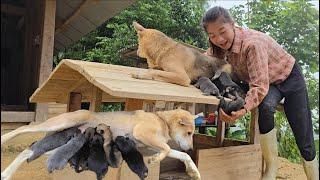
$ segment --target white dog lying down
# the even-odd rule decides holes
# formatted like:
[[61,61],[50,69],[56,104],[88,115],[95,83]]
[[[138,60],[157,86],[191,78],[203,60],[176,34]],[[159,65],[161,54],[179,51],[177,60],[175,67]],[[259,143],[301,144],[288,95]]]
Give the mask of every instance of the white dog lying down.
[[[154,163],[159,162],[167,156],[173,158],[183,161],[186,167],[186,172],[192,179],[197,180],[201,179],[200,174],[196,166],[188,154],[186,153],[171,149],[167,142],[171,139],[175,141],[183,150],[187,151],[193,149],[193,139],[192,139],[195,129],[194,122],[195,116],[190,114],[189,112],[181,109],[175,109],[177,110],[163,111],[152,113],[145,112],[141,110],[129,112],[122,111],[116,112],[92,112],[85,110],[79,110],[74,112],[64,113],[58,116],[51,118],[40,124],[23,126],[19,128],[1,136],[1,145],[10,139],[22,133],[39,132],[51,132],[60,131],[72,127],[76,127],[80,125],[79,129],[83,130],[89,127],[96,127],[97,125],[102,123],[108,125],[112,131],[113,137],[122,136],[129,136],[137,142],[137,146],[151,148],[159,153],[152,156],[148,159],[148,163]],[[1,180],[9,179],[21,164],[33,154],[32,149],[25,149],[1,174]],[[45,153],[47,154],[52,154],[52,151]]]

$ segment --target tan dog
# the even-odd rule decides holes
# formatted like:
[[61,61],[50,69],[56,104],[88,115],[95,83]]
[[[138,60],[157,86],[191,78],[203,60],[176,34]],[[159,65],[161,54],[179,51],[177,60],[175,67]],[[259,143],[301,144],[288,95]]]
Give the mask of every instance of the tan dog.
[[207,56],[196,50],[185,46],[173,40],[160,31],[153,29],[147,29],[136,22],[133,22],[134,27],[138,35],[138,42],[139,44],[137,54],[140,57],[147,59],[148,67],[151,68],[147,73],[132,74],[132,77],[140,79],[149,79],[158,80],[185,86],[189,86],[190,82],[197,80],[198,77],[203,76],[210,78],[217,76],[223,71],[231,74],[231,66],[224,60],[219,59]]
[[[167,156],[177,159],[179,159],[185,163],[187,174],[193,178],[191,179],[200,179],[199,171],[188,154],[175,150],[171,149],[167,143],[169,139],[174,140],[184,150],[188,150],[193,148],[193,142],[192,138],[195,130],[194,121],[195,116],[184,110],[176,109],[177,110],[165,111],[161,111],[154,113],[148,113],[141,110],[130,112],[92,112],[85,110],[80,110],[73,112],[65,113],[49,119],[41,124],[23,126],[19,128],[1,136],[1,144],[18,135],[23,133],[34,132],[47,132],[58,131],[77,126],[82,125],[79,129],[86,129],[86,127],[95,127],[99,124],[105,124],[109,126],[114,138],[118,136],[128,136],[142,146],[151,148],[157,151],[158,153],[150,157],[148,163],[159,162]],[[1,174],[1,179],[9,179],[14,172],[23,162],[31,156],[32,150],[26,148]]]

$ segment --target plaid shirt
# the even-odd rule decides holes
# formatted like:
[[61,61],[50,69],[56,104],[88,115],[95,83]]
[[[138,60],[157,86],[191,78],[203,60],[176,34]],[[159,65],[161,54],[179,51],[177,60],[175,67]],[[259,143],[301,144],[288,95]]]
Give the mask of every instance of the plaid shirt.
[[232,47],[227,51],[215,46],[208,49],[206,53],[208,55],[226,59],[233,67],[233,71],[241,81],[248,83],[250,88],[246,96],[245,101],[246,103],[244,107],[248,112],[259,105],[267,94],[269,89],[269,84],[278,84],[284,81],[289,75],[295,62],[294,57],[289,54],[272,38],[264,33],[249,29],[243,29],[239,27],[236,27],[234,41]]

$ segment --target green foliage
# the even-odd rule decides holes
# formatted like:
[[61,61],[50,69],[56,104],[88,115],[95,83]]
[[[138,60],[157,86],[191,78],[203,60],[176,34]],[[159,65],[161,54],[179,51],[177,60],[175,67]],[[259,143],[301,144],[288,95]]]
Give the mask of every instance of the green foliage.
[[124,103],[103,103],[101,106],[101,112],[117,111],[123,111],[124,109]]
[[57,64],[62,58],[80,59],[88,61],[125,65],[130,65],[130,62],[123,61],[120,57],[119,50],[138,43],[136,33],[132,25],[132,21],[137,21],[145,27],[150,28],[157,29],[163,32],[169,36],[179,41],[194,45],[198,47],[206,48],[207,45],[206,36],[200,25],[202,15],[205,11],[204,6],[207,2],[203,0],[150,0],[138,0],[135,4],[120,13],[107,21],[100,27],[85,37],[84,37],[70,48],[56,56],[55,63]]

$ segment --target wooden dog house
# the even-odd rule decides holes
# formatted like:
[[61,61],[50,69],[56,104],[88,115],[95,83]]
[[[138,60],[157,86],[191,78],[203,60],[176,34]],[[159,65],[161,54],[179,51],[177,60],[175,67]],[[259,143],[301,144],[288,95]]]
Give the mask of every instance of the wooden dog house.
[[[146,109],[147,104],[153,103],[157,106],[165,106],[165,102],[184,103],[188,104],[185,108],[194,113],[194,104],[197,103],[217,105],[219,103],[218,99],[213,96],[203,96],[200,90],[192,86],[186,87],[168,83],[149,80],[143,80],[133,79],[130,74],[139,71],[146,71],[146,69],[81,61],[65,59],[61,61],[45,82],[34,93],[30,98],[30,102],[41,103],[55,102],[68,104],[68,111],[73,111],[81,108],[81,102],[90,102],[90,111],[99,111],[100,104],[104,102],[125,102],[125,110],[129,110]],[[192,156],[197,165],[203,180],[220,179],[260,179],[262,170],[262,156],[260,147],[257,143],[257,113],[253,110],[250,129],[250,142],[238,141],[224,138],[225,132],[225,123],[220,121],[218,123],[217,137],[213,137],[197,134],[194,137],[194,152]],[[107,177],[115,177],[115,172],[120,172],[120,179],[136,179],[137,177],[130,172],[127,167],[120,170],[114,169],[109,172]],[[159,165],[155,165],[149,168],[149,175],[147,179],[159,179],[159,172],[164,173],[159,167]],[[173,164],[169,162],[166,169],[168,171]]]

